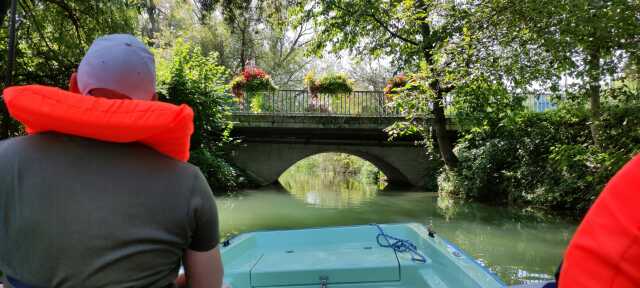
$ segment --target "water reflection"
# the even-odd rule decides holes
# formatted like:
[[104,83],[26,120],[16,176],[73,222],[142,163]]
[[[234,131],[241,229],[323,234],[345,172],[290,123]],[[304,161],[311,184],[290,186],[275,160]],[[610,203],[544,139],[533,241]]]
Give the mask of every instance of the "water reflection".
[[287,173],[280,178],[280,182],[283,187],[296,198],[301,200],[310,205],[323,208],[343,208],[358,207],[375,198],[378,192],[378,186],[372,181],[365,181],[331,173],[321,173],[310,177],[310,175],[299,173]]

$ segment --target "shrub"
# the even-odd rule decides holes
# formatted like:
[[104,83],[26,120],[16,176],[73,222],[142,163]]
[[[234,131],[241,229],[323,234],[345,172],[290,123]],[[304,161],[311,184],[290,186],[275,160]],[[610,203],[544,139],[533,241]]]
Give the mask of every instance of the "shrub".
[[559,211],[569,212],[577,216],[584,214],[610,178],[636,153],[640,150],[640,130],[631,128],[640,126],[640,105],[614,105],[609,102],[602,107],[603,134],[605,141],[603,150],[592,146],[589,130],[589,112],[583,105],[562,104],[559,109],[539,113],[531,112],[523,112],[504,118],[495,126],[489,129],[471,129],[464,132],[465,136],[455,149],[461,163],[455,171],[444,171],[439,178],[440,192],[444,195],[495,202],[528,205]]
[[211,54],[205,57],[199,48],[178,40],[170,53],[170,58],[158,58],[158,93],[161,100],[176,104],[188,104],[194,111],[194,132],[191,139],[191,157],[190,162],[199,167],[206,176],[211,186],[217,190],[233,189],[237,184],[237,173],[224,159],[224,147],[230,144],[231,140],[229,135],[231,130],[230,109],[231,98],[224,94],[228,72],[224,67],[216,65],[217,61],[217,54]]
[[206,149],[197,149],[191,151],[191,162],[195,164],[199,167],[203,174],[207,176],[209,185],[219,192],[224,191],[224,192],[236,190],[241,184],[241,178],[237,170],[226,161],[224,159],[223,155],[218,151],[214,150],[213,152]]

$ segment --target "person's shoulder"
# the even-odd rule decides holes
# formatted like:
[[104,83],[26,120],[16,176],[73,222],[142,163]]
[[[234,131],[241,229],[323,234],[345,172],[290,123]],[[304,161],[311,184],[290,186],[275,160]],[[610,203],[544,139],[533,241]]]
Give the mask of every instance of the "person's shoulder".
[[201,190],[203,186],[208,187],[208,182],[204,174],[199,167],[191,163],[179,161],[174,159],[170,159],[170,161],[174,162],[177,167],[179,171],[176,175],[180,175],[180,177],[184,179],[188,179],[189,186],[194,190]]
[[200,168],[193,164],[189,162],[185,162],[173,159],[170,159],[171,162],[174,162],[176,166],[186,174],[191,176],[194,177],[201,175],[202,175]]
[[21,136],[11,137],[6,139],[0,140],[0,153],[8,153],[12,150],[16,148],[19,148],[27,142],[29,142],[33,141],[35,136],[27,135],[23,135],[25,136]]

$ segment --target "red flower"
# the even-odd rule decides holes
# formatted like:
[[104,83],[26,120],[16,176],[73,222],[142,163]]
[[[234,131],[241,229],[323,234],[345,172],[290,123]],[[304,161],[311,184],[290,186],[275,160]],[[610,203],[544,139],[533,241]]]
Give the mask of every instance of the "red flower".
[[260,79],[264,79],[268,78],[267,73],[261,69],[256,67],[246,67],[241,73],[245,80],[248,81],[259,78]]

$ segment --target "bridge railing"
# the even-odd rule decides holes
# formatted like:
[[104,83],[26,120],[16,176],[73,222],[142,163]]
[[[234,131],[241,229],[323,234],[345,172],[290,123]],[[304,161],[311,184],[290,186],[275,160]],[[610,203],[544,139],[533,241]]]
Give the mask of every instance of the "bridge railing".
[[[389,105],[383,91],[354,91],[350,93],[339,93],[333,94],[325,93],[311,94],[306,90],[278,90],[274,91],[246,93],[243,100],[237,102],[232,108],[234,113],[260,114],[320,114],[366,116],[403,116],[402,111]],[[556,108],[549,95],[526,95],[523,105],[531,111],[540,112]],[[452,98],[446,98],[445,103],[445,114],[452,117],[455,112],[451,106]],[[423,111],[416,111],[420,113],[428,114],[430,109],[426,106]]]
[[243,101],[236,106],[234,112],[240,112],[262,114],[318,114],[355,115],[369,116],[398,114],[399,112],[387,106],[385,100],[384,95],[382,91],[354,91],[350,93],[337,93],[333,94],[325,93],[320,93],[313,95],[305,90],[278,90],[276,91],[248,93],[244,96]]

